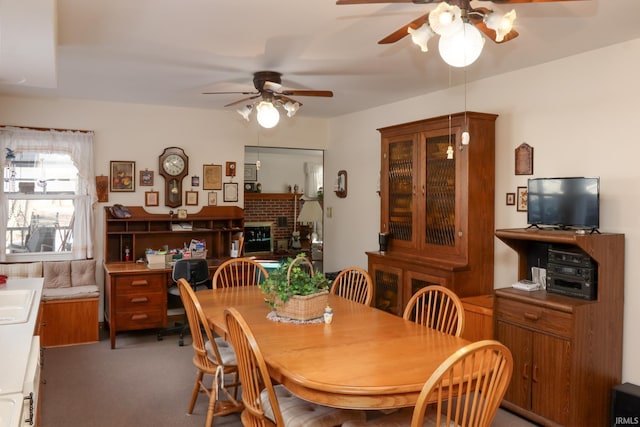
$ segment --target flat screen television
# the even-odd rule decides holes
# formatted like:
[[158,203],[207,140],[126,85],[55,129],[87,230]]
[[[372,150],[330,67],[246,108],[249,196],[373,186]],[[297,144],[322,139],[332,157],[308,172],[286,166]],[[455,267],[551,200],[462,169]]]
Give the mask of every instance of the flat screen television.
[[527,223],[534,226],[543,225],[560,228],[599,229],[599,177],[566,177],[564,178],[533,178],[528,180]]

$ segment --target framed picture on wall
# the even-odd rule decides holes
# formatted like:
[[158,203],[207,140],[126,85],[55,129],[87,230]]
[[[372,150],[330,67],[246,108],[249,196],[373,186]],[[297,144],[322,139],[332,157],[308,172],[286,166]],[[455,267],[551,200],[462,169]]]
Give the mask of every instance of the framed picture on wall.
[[238,184],[236,183],[224,183],[223,196],[224,202],[237,202],[238,200]]
[[519,211],[526,212],[528,208],[528,191],[527,187],[523,186],[521,187],[517,187],[517,202],[516,200],[517,207],[517,211]]
[[185,198],[185,204],[189,206],[197,206],[198,204],[198,192],[196,191],[186,191]]
[[208,205],[211,206],[216,206],[217,204],[217,192],[209,192],[208,195]]
[[110,161],[110,192],[135,192],[135,161]]
[[144,171],[140,171],[140,182],[139,180],[140,186],[153,186],[154,182],[154,172],[146,169]]
[[157,191],[149,191],[145,192],[145,206],[159,206],[159,192]]
[[216,165],[213,164],[209,165],[203,165],[203,190],[218,190],[222,189],[222,165]]
[[247,182],[256,182],[258,178],[257,173],[257,168],[256,164],[252,163],[248,164],[244,163],[244,181]]

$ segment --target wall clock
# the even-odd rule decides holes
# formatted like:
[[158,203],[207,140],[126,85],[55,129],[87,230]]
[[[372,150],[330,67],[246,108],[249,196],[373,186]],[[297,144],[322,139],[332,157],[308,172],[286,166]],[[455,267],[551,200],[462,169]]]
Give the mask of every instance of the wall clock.
[[182,149],[177,147],[167,147],[159,157],[159,174],[165,178],[165,206],[176,208],[182,205],[182,181],[188,174],[188,157]]
[[226,162],[226,176],[236,176],[236,162]]

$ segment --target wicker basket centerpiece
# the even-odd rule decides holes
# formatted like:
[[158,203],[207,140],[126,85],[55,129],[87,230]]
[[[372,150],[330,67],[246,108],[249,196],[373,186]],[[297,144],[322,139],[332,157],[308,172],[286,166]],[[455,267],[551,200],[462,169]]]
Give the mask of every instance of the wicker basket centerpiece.
[[327,305],[328,299],[328,279],[320,272],[315,272],[311,263],[303,252],[294,258],[289,258],[281,263],[279,267],[270,273],[268,278],[259,285],[263,292],[267,295],[265,300],[275,311],[278,316],[298,320],[309,320],[318,318],[323,316],[324,309]]

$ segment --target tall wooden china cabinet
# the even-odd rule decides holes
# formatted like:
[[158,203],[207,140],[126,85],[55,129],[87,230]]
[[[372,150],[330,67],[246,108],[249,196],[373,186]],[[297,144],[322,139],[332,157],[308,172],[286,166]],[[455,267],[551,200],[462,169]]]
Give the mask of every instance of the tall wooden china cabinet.
[[[374,281],[374,305],[379,308],[400,315],[409,299],[418,289],[431,284],[439,284],[452,289],[461,297],[493,293],[495,138],[495,122],[497,115],[484,113],[464,112],[379,129],[381,136],[381,179],[380,185],[381,207],[381,232],[390,233],[389,247],[386,252],[368,252],[368,267]],[[470,134],[469,145],[461,144],[464,131]]]
[[172,270],[169,266],[165,268],[151,269],[144,263],[139,263],[135,260],[144,259],[146,249],[179,248],[189,244],[192,239],[205,240],[209,269],[213,270],[225,260],[230,258],[231,241],[236,234],[243,231],[244,223],[244,210],[235,206],[205,206],[199,212],[190,214],[185,218],[179,218],[175,215],[149,213],[142,207],[129,207],[132,217],[123,219],[111,217],[108,206],[104,208],[104,220],[105,320],[109,327],[111,344],[111,348],[115,348],[116,332],[130,330],[167,328],[167,289],[173,282],[171,276]]

